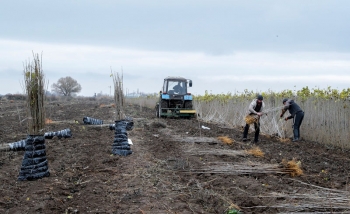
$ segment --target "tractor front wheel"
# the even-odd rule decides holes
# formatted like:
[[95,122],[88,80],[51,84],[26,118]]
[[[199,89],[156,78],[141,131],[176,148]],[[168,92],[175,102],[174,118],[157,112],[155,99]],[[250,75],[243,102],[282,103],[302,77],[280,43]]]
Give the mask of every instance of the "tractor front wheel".
[[159,105],[160,104],[156,105],[155,109],[156,117],[159,118],[160,118],[160,109]]
[[168,104],[167,100],[161,100],[160,106],[162,107],[160,108],[168,108]]

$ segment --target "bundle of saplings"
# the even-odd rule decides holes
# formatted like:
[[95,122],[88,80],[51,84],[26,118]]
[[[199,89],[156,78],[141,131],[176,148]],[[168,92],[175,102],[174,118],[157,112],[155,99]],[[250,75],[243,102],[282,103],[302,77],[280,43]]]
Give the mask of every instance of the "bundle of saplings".
[[43,131],[45,127],[45,119],[44,96],[44,75],[42,71],[41,59],[40,59],[38,54],[33,54],[34,58],[33,62],[25,64],[24,69],[25,88],[27,95],[26,105],[28,122],[28,135],[25,144],[25,151],[21,167],[18,178],[19,181],[30,180],[36,180],[50,175],[46,154],[45,139]]
[[55,132],[46,132],[44,135],[45,139],[51,139],[56,136],[57,137],[60,139],[63,138],[70,138],[72,136],[71,131],[68,127],[67,129],[65,129]]
[[[63,138],[69,138],[72,136],[71,131],[69,128],[55,132],[46,132],[44,135],[45,139],[51,139],[56,136],[57,137],[60,139]],[[25,150],[26,143],[26,139],[22,139],[24,140],[16,141],[18,142],[9,143],[9,149],[12,150],[17,151],[21,150]]]
[[[115,132],[114,141],[112,145],[112,154],[118,155],[125,156],[132,154],[132,153],[129,142],[128,141],[127,126],[128,122],[132,125],[128,127],[131,129],[133,125],[133,121],[128,121],[127,118],[124,113],[124,106],[125,100],[123,92],[123,80],[122,76],[120,77],[118,73],[111,74],[111,76],[113,76],[115,90],[114,91],[114,98],[116,109],[116,119],[114,127]],[[110,128],[111,130],[111,125]]]
[[83,118],[83,122],[84,124],[93,125],[101,125],[103,124],[103,120],[93,118],[89,117],[85,117]]

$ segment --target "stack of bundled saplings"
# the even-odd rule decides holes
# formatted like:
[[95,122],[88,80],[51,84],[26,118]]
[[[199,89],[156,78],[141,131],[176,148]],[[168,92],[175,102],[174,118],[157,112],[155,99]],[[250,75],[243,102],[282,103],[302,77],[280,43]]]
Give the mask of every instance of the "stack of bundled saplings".
[[[121,78],[118,73],[111,74],[111,76],[113,76],[115,90],[114,91],[114,98],[116,109],[116,119],[114,128],[115,130],[115,134],[114,141],[112,147],[112,154],[118,155],[125,156],[132,154],[132,153],[128,139],[127,129],[128,121],[126,118],[123,110],[125,101],[123,91],[123,79],[122,75]],[[129,124],[133,125],[133,122]]]
[[32,63],[26,63],[24,69],[25,84],[27,96],[26,105],[27,103],[27,118],[29,118],[28,123],[28,136],[25,143],[25,151],[19,175],[17,179],[21,181],[28,180],[33,180],[42,178],[50,175],[48,167],[48,162],[46,157],[45,144],[45,138],[43,134],[40,134],[45,127],[45,119],[44,96],[44,77],[41,66],[41,61],[38,54],[33,54],[34,59]]

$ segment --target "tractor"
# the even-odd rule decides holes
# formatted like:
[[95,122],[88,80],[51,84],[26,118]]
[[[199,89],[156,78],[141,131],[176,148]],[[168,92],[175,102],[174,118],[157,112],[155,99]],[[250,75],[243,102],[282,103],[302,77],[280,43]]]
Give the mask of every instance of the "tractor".
[[172,117],[172,118],[176,117],[191,118],[196,117],[196,110],[193,109],[192,99],[192,95],[187,90],[188,87],[192,87],[192,80],[187,79],[182,77],[168,77],[164,79],[163,89],[159,94],[159,100],[155,108],[157,118],[158,117]]

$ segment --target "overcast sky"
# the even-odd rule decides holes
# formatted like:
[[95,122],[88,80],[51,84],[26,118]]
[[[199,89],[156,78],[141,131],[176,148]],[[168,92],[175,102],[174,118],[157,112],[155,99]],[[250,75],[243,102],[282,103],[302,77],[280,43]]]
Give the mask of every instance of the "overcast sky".
[[346,0],[238,0],[67,0],[1,0],[0,15],[0,73],[1,77],[0,94],[15,93],[23,93],[23,64],[33,59],[32,52],[42,54],[43,71],[48,82],[48,91],[59,78],[69,76],[77,80],[83,86],[80,95],[92,96],[96,93],[113,94],[113,80],[110,76],[111,71],[116,72],[123,70],[125,88],[129,91],[140,91],[152,93],[161,90],[163,79],[168,76],[180,76],[193,80],[193,87],[190,91],[194,94],[203,94],[205,90],[214,93],[241,92],[245,89],[260,92],[270,90],[278,92],[287,89],[298,90],[304,87],[324,89],[329,86],[341,90],[350,87],[350,1]]

